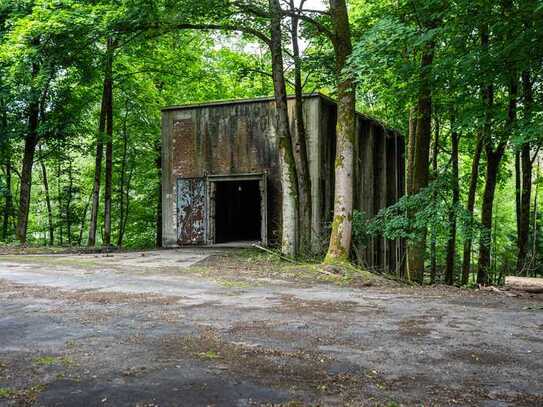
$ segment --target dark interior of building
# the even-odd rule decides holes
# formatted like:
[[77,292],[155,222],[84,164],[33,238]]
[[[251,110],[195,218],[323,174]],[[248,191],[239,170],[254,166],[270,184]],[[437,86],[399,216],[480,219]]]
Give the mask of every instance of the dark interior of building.
[[255,181],[222,181],[216,183],[215,206],[215,239],[216,243],[222,243],[248,241],[259,241],[261,238],[261,198],[259,182]]

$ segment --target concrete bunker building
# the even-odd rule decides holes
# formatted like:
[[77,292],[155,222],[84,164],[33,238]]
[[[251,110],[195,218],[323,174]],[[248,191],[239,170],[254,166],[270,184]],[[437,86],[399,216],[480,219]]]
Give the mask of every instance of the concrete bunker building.
[[[259,242],[264,245],[273,244],[280,238],[281,224],[281,189],[278,148],[275,127],[275,103],[272,97],[168,107],[162,110],[162,202],[163,242],[165,246],[236,244]],[[380,122],[362,114],[357,114],[357,136],[355,140],[354,207],[372,217],[382,209],[394,203],[404,195],[405,148],[403,137],[396,131],[387,128]],[[304,111],[311,182],[312,217],[312,244],[316,250],[321,248],[333,215],[334,175],[337,105],[332,99],[317,93],[304,96]],[[367,268],[396,271],[405,265],[405,242],[373,238],[368,244],[363,255]],[[296,131],[293,97],[288,101],[291,132]]]

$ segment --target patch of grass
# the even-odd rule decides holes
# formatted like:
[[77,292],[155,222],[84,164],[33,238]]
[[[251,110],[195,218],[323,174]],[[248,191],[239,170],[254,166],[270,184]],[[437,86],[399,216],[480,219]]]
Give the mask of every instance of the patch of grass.
[[209,350],[209,351],[197,353],[197,356],[202,359],[209,360],[213,360],[221,358],[220,354],[218,352],[211,350]]
[[34,360],[34,364],[38,366],[50,367],[53,366],[58,366],[60,365],[66,367],[73,365],[73,361],[70,358],[64,357],[42,356],[35,359]]
[[252,288],[250,287],[254,286],[246,281],[240,280],[235,280],[219,279],[217,281],[220,286],[226,288],[242,288],[240,289],[247,288]]
[[15,395],[15,391],[9,388],[4,388],[0,387],[0,399],[5,398],[10,398],[14,396]]

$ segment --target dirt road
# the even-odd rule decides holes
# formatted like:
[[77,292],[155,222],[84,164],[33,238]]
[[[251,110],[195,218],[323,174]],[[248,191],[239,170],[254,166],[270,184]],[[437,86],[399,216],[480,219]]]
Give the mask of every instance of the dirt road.
[[490,293],[476,293],[460,290],[396,288],[350,288],[329,284],[286,281],[251,274],[249,267],[265,268],[265,264],[242,265],[244,279],[233,278],[235,267],[222,268],[220,256],[212,269],[201,263],[211,252],[193,250],[102,255],[0,256],[0,405],[77,406],[217,406],[300,405],[343,406],[378,405],[543,406],[543,303],[538,297],[517,299]]

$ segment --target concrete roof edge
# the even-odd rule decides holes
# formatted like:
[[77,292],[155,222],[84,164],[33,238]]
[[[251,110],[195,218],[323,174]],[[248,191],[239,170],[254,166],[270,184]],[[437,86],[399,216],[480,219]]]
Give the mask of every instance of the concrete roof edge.
[[[161,109],[162,112],[181,110],[188,110],[197,108],[216,107],[240,104],[245,104],[267,102],[275,101],[273,96],[264,96],[259,97],[242,99],[232,99],[218,100],[206,102],[190,103],[191,104],[167,106]],[[367,114],[356,111],[356,114],[363,119],[372,121],[378,123],[387,131],[401,136],[401,132],[399,130],[388,127],[385,123],[378,119]],[[312,98],[319,98],[329,104],[333,105],[337,105],[337,102],[331,97],[319,92],[315,92],[311,93],[304,93],[303,96],[305,99]],[[295,95],[289,95],[287,99],[294,99]]]
[[[162,108],[161,111],[181,110],[197,108],[211,107],[229,105],[252,103],[266,102],[270,102],[275,100],[273,96],[262,96],[260,97],[249,98],[241,99],[233,99],[217,100],[205,102],[200,102],[181,105],[177,105],[169,106]],[[302,95],[305,98],[319,97],[329,99],[333,101],[332,99],[318,92],[313,93],[308,93]],[[293,99],[296,97],[293,95],[289,95],[287,99]]]

